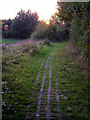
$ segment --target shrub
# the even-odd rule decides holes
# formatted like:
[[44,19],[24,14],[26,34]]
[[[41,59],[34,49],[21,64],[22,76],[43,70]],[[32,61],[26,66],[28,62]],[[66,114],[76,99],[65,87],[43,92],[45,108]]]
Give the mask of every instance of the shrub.
[[43,41],[43,45],[51,46],[51,45],[50,41],[46,39],[46,40]]
[[36,28],[36,30],[32,33],[31,38],[34,39],[43,39],[47,37],[46,32],[47,29],[45,23],[39,23]]
[[32,33],[31,38],[36,39],[47,39],[51,41],[59,41],[64,40],[67,36],[67,31],[63,30],[63,32],[60,27],[56,24],[51,24],[47,25],[44,23],[39,23],[36,28],[36,30]]

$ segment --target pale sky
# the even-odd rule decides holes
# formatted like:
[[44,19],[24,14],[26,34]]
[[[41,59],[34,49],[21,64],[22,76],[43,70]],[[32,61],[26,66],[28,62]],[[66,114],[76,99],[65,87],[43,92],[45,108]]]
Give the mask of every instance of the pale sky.
[[12,19],[18,14],[16,13],[20,11],[20,9],[21,9],[26,11],[30,9],[33,13],[34,12],[36,11],[38,13],[39,17],[40,20],[44,19],[45,20],[49,19],[51,16],[51,15],[55,13],[56,11],[57,0],[0,0],[0,19],[6,19],[10,18]]

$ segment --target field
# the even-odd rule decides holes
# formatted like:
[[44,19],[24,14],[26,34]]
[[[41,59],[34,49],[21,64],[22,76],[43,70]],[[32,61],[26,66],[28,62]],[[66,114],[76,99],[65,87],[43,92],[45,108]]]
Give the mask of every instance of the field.
[[50,43],[49,45],[48,41],[33,42],[31,43],[27,41],[27,42],[17,45],[17,44],[13,46],[3,46],[3,55],[2,59],[3,64],[2,73],[3,71],[2,78],[2,99],[3,99],[2,103],[3,111],[3,120],[10,119],[17,120],[30,119],[52,119],[59,120],[57,119],[68,120],[88,119],[87,110],[88,110],[87,105],[88,107],[88,94],[87,90],[88,82],[88,73],[86,69],[85,70],[86,66],[85,64],[79,64],[76,59],[72,59],[72,53],[68,53],[68,47],[69,43],[65,42],[58,42]]
[[7,45],[10,44],[15,44],[15,43],[23,41],[23,40],[18,39],[14,39],[10,38],[12,39],[8,38],[10,39],[6,38],[2,38],[2,43],[7,44]]

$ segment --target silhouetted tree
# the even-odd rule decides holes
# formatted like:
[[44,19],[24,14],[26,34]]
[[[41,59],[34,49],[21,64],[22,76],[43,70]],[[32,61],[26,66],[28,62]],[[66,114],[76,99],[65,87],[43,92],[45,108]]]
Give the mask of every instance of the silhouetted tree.
[[38,15],[35,11],[35,13],[33,13],[29,10],[26,12],[22,10],[19,12],[18,12],[16,17],[15,18],[11,27],[11,31],[13,31],[13,35],[14,33],[15,37],[20,38],[26,38],[30,37],[31,32],[32,33],[36,26],[38,21]]
[[[9,18],[8,22],[7,20],[4,25],[8,25],[8,30],[6,31],[5,29],[4,31],[3,34],[4,32],[3,36],[6,37],[21,38],[22,39],[30,37],[31,34],[35,28],[38,22],[38,15],[35,11],[35,13],[32,13],[29,9],[26,13],[24,10],[20,10],[17,14],[15,18],[15,20],[14,18],[11,22]],[[8,35],[4,35],[7,34],[8,33]]]

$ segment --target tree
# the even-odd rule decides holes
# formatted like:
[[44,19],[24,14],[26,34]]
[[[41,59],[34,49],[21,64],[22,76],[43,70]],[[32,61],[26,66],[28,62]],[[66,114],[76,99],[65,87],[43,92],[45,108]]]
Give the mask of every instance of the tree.
[[[67,37],[66,32],[61,26],[63,25],[60,25],[59,21],[58,23],[58,20],[52,18],[50,21],[50,24],[47,25],[45,22],[41,21],[40,21],[35,30],[32,34],[31,37],[37,39],[49,39],[51,41],[59,41],[63,40]],[[54,15],[53,17],[55,18]]]
[[3,29],[3,34],[4,37],[20,38],[22,39],[30,37],[31,34],[34,30],[38,22],[38,15],[35,11],[35,13],[32,13],[29,9],[26,13],[24,10],[20,10],[17,14],[15,18],[14,20],[13,18],[12,22],[10,19],[5,21],[4,22],[3,28],[6,26],[4,25],[8,25],[8,30]]
[[26,12],[22,10],[21,11],[17,13],[17,15],[14,20],[13,23],[12,30],[15,35],[15,37],[20,38],[26,38],[30,37],[31,32],[32,33],[36,26],[38,21],[38,15],[35,11],[35,13],[33,13],[29,10]]
[[38,25],[36,27],[35,31],[32,33],[31,38],[38,39],[43,39],[47,38],[47,33],[46,35],[47,27],[47,26],[44,21],[39,21]]
[[70,3],[66,2],[64,3],[58,2],[58,11],[57,15],[59,19],[64,21],[66,24],[66,26],[70,26],[68,28],[70,32],[70,39],[73,44],[80,48],[83,53],[87,56],[88,56],[88,52],[89,44],[88,45],[89,39],[89,24],[90,14],[89,10],[90,6],[89,2],[74,2]]
[[3,25],[2,26],[2,37],[9,37],[10,36],[9,32],[10,34],[10,28],[12,21],[13,20],[10,19],[6,20],[2,20]]

